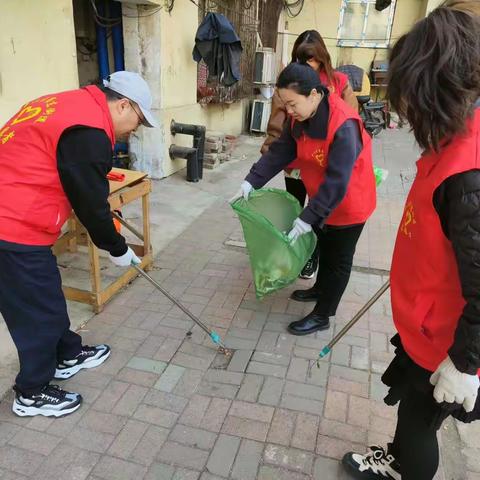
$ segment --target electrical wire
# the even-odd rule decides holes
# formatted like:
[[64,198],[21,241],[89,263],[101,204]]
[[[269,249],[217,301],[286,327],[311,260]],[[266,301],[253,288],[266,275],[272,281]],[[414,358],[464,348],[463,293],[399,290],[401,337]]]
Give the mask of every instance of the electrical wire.
[[302,11],[304,7],[304,0],[296,0],[292,2],[288,2],[288,0],[284,0],[284,6],[287,12],[287,14],[290,18],[294,18],[298,16]]

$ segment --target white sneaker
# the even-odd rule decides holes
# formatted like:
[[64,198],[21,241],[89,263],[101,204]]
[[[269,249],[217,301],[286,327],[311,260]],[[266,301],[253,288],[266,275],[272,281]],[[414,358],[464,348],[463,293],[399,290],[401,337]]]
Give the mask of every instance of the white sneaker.
[[75,411],[81,406],[82,400],[81,395],[63,390],[56,385],[46,385],[39,393],[31,395],[26,395],[22,393],[14,387],[16,393],[12,408],[12,411],[17,415],[23,417],[27,417],[40,415],[50,417],[61,417],[69,414]]
[[342,462],[346,470],[355,478],[361,480],[401,480],[400,470],[400,466],[393,456],[387,452],[384,448],[377,446],[371,446],[366,454],[363,455],[352,452],[347,453],[343,458]]
[[102,344],[100,345],[91,347],[89,346],[83,346],[81,352],[74,359],[68,360],[62,360],[57,366],[54,378],[64,380],[71,377],[83,369],[87,369],[96,367],[102,364],[110,355],[111,351],[109,346]]

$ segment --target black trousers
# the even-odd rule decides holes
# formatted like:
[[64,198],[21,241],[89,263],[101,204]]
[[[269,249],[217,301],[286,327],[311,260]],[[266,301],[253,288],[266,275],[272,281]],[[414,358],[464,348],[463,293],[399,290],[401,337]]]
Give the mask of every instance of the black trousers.
[[397,426],[394,440],[390,447],[389,452],[399,461],[402,480],[432,480],[439,466],[439,451],[436,427],[429,422],[432,400],[428,395],[412,388],[399,403]]
[[285,177],[285,181],[286,191],[295,197],[299,202],[302,207],[304,206],[307,195],[306,189],[302,180],[289,177]]
[[317,248],[319,263],[316,280],[314,287],[319,292],[319,296],[313,312],[322,315],[331,316],[335,315],[338,305],[348,284],[352,268],[354,254],[358,240],[364,227],[364,224],[338,228],[326,226],[322,229],[314,228],[317,238]]
[[0,249],[0,310],[17,349],[20,363],[20,371],[16,379],[16,387],[25,394],[36,393],[52,380],[58,360],[73,358],[81,352],[81,337],[70,330],[70,324],[63,292],[61,286],[61,279],[55,257],[49,248],[22,252]]

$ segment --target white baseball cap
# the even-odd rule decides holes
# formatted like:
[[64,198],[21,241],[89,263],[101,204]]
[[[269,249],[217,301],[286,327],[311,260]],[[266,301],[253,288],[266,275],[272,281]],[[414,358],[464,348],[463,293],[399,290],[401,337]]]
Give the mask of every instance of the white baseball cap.
[[152,103],[152,97],[149,86],[146,82],[138,73],[127,71],[117,71],[102,81],[104,86],[136,103],[140,109],[147,123],[145,126],[150,127],[158,127],[158,123],[151,111]]

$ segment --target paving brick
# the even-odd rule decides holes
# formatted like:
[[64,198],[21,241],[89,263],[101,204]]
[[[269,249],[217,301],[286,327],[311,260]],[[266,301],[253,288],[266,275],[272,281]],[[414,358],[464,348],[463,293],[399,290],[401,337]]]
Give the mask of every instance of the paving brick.
[[20,426],[5,422],[0,422],[0,446],[4,445],[21,430]]
[[286,394],[284,394],[281,399],[280,406],[285,408],[302,412],[310,413],[316,415],[320,415],[323,410],[323,402],[315,400],[308,399]]
[[368,428],[370,419],[370,403],[366,398],[357,397],[352,395],[349,399],[348,416],[348,423],[362,427]]
[[325,436],[338,438],[339,439],[348,439],[355,443],[366,444],[367,442],[367,432],[365,429],[345,423],[327,419],[323,417],[320,422],[319,433]]
[[147,405],[141,404],[137,410],[134,415],[135,419],[142,421],[166,428],[170,428],[175,424],[178,417],[178,414],[168,410],[162,409]]
[[240,386],[242,382],[244,375],[243,373],[221,370],[208,370],[204,377],[205,380],[212,383],[221,383]]
[[168,437],[169,430],[164,428],[153,425],[150,425],[142,438],[133,451],[130,456],[131,460],[137,463],[148,466],[152,463]]
[[116,404],[112,411],[115,415],[132,416],[149,390],[145,387],[137,385],[131,385],[121,398]]
[[266,438],[269,427],[269,423],[264,423],[248,419],[238,417],[228,416],[225,421],[222,427],[222,432],[228,434],[238,436],[249,439],[264,442]]
[[305,382],[309,366],[309,362],[304,359],[294,357],[291,361],[288,371],[287,375],[287,379],[292,380],[299,382]]
[[234,399],[240,387],[237,385],[231,385],[220,383],[210,382],[206,381],[202,381],[198,389],[198,393],[202,395],[209,396],[217,397],[221,398]]
[[263,386],[258,399],[259,403],[275,406],[279,405],[281,396],[283,389],[284,384],[284,380],[279,379],[270,377],[266,377]]
[[[80,450],[73,446],[61,443],[53,450],[51,454],[44,458],[46,459],[35,472],[35,479],[42,480],[49,480],[52,478],[69,478],[65,476],[66,470],[74,463],[78,457],[85,462],[86,471],[87,470],[91,470],[97,461],[100,455],[95,453]],[[88,476],[88,471],[84,477]],[[5,478],[0,476],[3,480]],[[21,478],[27,478],[22,476]]]
[[40,465],[44,459],[44,456],[38,453],[22,449],[7,445],[8,446],[0,447],[0,467],[24,475],[32,475]]
[[194,395],[190,400],[179,421],[180,423],[196,427],[200,426],[203,418],[210,404],[211,398],[199,395]]
[[111,445],[108,451],[109,454],[120,458],[127,459],[140,441],[148,428],[148,424],[134,420],[129,420]]
[[253,339],[239,338],[229,334],[225,337],[224,342],[226,347],[231,349],[240,350],[255,350],[258,339]]
[[273,376],[279,378],[284,378],[287,371],[286,367],[251,361],[247,369],[247,372],[257,374],[269,376]]
[[98,398],[93,405],[93,409],[104,412],[111,412],[116,404],[127,390],[131,384],[114,380],[109,384],[109,387],[105,390],[102,393]]
[[242,440],[231,474],[231,478],[235,480],[256,480],[258,467],[261,460],[264,445],[261,443],[249,440]]
[[185,371],[185,368],[174,365],[168,365],[166,369],[153,387],[157,389],[166,392],[173,392],[179,381]]
[[210,403],[200,424],[201,428],[211,431],[216,432],[220,431],[226,416],[231,405],[231,401],[229,399],[219,398],[212,398]]
[[122,381],[133,384],[141,386],[150,387],[154,385],[158,380],[159,376],[156,374],[128,368],[124,368],[116,375],[116,379]]
[[177,352],[172,359],[172,363],[187,368],[195,369],[200,370],[207,370],[209,367],[213,359],[213,357],[210,359],[201,358],[186,354],[182,352]]
[[259,394],[264,382],[264,377],[259,375],[251,374],[245,374],[244,379],[236,397],[238,401],[239,400],[250,402],[256,402],[258,398]]
[[289,446],[293,435],[297,413],[281,409],[276,409],[268,434],[267,439],[268,442],[282,445]]
[[240,445],[240,439],[236,437],[221,434],[218,438],[214,448],[208,460],[207,467],[208,472],[226,477],[228,476],[233,464]]
[[317,445],[316,450],[317,454],[328,457],[336,459],[342,459],[346,452],[353,451],[360,453],[365,453],[365,446],[361,444],[354,443],[350,441],[341,440],[336,438],[319,435],[317,439]]
[[325,388],[308,384],[289,381],[286,381],[284,389],[284,394],[294,395],[299,397],[312,399],[315,400],[325,400]]
[[301,472],[306,474],[310,474],[312,470],[314,457],[311,453],[296,449],[270,444],[265,447],[263,458],[265,463],[272,464],[279,467],[282,467]]
[[164,443],[157,457],[161,462],[165,462],[183,467],[201,471],[204,468],[208,458],[208,452],[199,449],[186,446],[173,442],[168,441]]
[[337,365],[331,365],[330,375],[346,380],[351,381],[362,383],[369,383],[369,373],[364,371],[345,367]]
[[137,464],[109,456],[103,456],[93,470],[94,475],[107,480],[129,480],[138,478],[142,479],[146,472],[146,468]]
[[151,465],[145,479],[146,480],[171,480],[175,472],[176,468],[173,466],[162,463],[155,463]]
[[105,453],[115,438],[114,435],[94,431],[81,427],[77,426],[72,429],[67,439],[68,443],[82,449],[100,453]]
[[[82,451],[79,452],[77,451],[78,454],[75,459],[66,469],[67,470],[60,471],[57,478],[71,479],[78,480],[82,480],[87,479],[90,473],[98,462],[100,458],[100,455],[95,453]],[[35,475],[38,480],[42,479],[37,471]],[[50,475],[47,479],[55,478],[54,476]]]
[[231,360],[227,368],[229,371],[238,372],[245,372],[245,371],[250,360],[252,354],[252,350],[236,350],[233,355]]
[[313,475],[313,480],[347,480],[351,478],[347,473],[340,462],[336,460],[325,457],[319,456],[315,461]]
[[147,358],[137,357],[132,357],[132,359],[128,362],[127,366],[130,368],[157,374],[161,374],[165,369],[167,365],[165,362],[158,361]]
[[356,382],[343,379],[338,377],[330,376],[328,380],[328,390],[340,391],[345,393],[363,397],[368,399],[369,393],[369,385],[365,383]]
[[264,331],[259,338],[257,346],[257,351],[268,352],[273,352],[275,349],[279,335],[278,333],[272,332],[268,332]]
[[330,362],[334,364],[348,367],[350,365],[350,361],[351,349],[349,345],[338,343],[332,350]]
[[272,419],[274,411],[272,407],[267,406],[263,406],[252,403],[243,402],[239,401],[234,401],[231,406],[229,413],[229,415],[238,417],[245,418],[262,422],[270,423]]
[[93,431],[115,435],[116,435],[122,430],[127,420],[127,418],[103,412],[98,412],[91,409],[84,415],[81,423],[83,427],[85,427]]
[[214,446],[216,438],[216,434],[204,430],[182,425],[176,425],[174,429],[170,432],[169,440],[181,444],[205,450],[210,450]]
[[186,369],[183,375],[176,386],[173,392],[177,395],[189,398],[196,392],[200,384],[203,377],[204,372],[197,370],[190,369]]
[[[160,346],[153,357],[156,360],[167,362],[169,362],[178,350],[184,339],[184,334],[182,331],[182,336],[179,338],[172,338],[169,336],[167,331],[167,337],[165,341]],[[178,331],[177,328],[173,330]]]
[[353,346],[352,348],[351,361],[350,366],[351,364],[352,368],[363,370],[369,370],[369,353],[368,349],[363,347]]
[[286,355],[282,355],[275,353],[256,351],[253,355],[252,360],[256,361],[275,365],[279,365],[287,367],[290,363],[290,357]]
[[297,416],[294,432],[291,442],[291,446],[296,448],[310,451],[314,451],[315,449],[319,425],[319,416],[303,413],[299,413]]
[[213,475],[207,472],[205,472],[201,475],[200,480],[224,480],[224,477],[220,477],[216,475]]
[[188,399],[169,393],[159,391],[152,389],[146,395],[143,400],[143,403],[149,405],[167,410],[178,413],[182,413],[188,403]]
[[258,476],[258,480],[309,480],[312,478],[309,476],[299,472],[293,472],[286,470],[274,467],[266,466],[261,466],[259,472]]
[[324,414],[325,418],[342,422],[346,422],[347,416],[348,401],[348,397],[345,393],[329,390],[328,389],[326,397],[325,408]]

